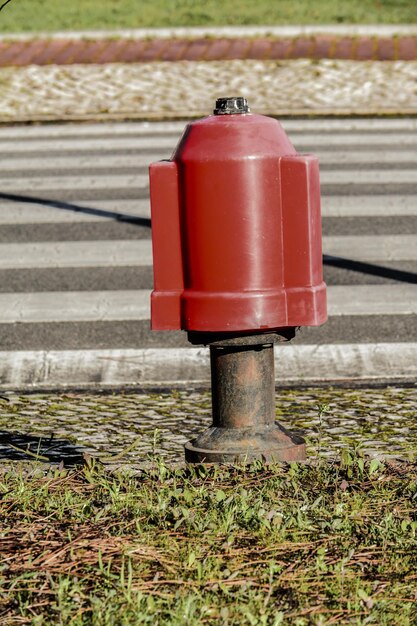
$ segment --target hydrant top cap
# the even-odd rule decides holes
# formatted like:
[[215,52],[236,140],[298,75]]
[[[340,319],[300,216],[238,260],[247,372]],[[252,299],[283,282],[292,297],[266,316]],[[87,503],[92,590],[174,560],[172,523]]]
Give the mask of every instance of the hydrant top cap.
[[242,97],[226,97],[222,98],[217,98],[215,108],[213,112],[215,115],[220,115],[243,114],[251,112],[246,98]]

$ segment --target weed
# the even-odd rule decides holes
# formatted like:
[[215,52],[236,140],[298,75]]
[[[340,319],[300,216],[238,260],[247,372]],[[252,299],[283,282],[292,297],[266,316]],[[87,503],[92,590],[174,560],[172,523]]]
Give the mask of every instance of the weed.
[[82,469],[62,470],[4,471],[0,477],[0,610],[3,624],[24,623],[46,626],[62,624],[73,626],[139,624],[199,625],[204,624],[273,626],[323,624],[393,624],[407,626],[417,622],[415,568],[417,556],[417,464],[368,460],[361,452],[351,448],[344,452],[339,462],[284,466],[216,467],[207,466],[171,468],[159,459],[137,475],[107,472],[101,464],[90,460]]

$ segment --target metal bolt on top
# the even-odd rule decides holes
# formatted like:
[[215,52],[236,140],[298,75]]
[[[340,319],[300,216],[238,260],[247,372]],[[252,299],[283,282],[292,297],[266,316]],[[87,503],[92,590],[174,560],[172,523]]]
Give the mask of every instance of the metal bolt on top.
[[250,109],[247,102],[246,98],[242,97],[237,97],[223,97],[216,100],[216,104],[213,112],[215,116],[216,115],[226,115],[241,114],[250,113]]

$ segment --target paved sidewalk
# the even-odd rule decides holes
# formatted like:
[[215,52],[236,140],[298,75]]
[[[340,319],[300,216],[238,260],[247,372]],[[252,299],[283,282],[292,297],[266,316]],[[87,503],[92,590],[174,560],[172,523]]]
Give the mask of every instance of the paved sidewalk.
[[249,97],[253,111],[273,115],[415,115],[417,111],[417,27],[339,27],[328,27],[295,27],[263,29],[182,29],[104,33],[57,33],[47,36],[10,35],[0,38],[0,123],[39,122],[55,120],[169,119],[199,117],[209,113],[217,96],[233,93]]
[[253,112],[279,116],[298,115],[417,115],[417,61],[367,62],[299,59],[283,61],[257,61],[253,60],[161,62],[99,65],[87,64],[15,67],[0,69],[0,122],[7,123],[11,122],[146,119],[188,119],[209,114],[217,97],[232,94],[248,97]]
[[[148,463],[156,453],[170,463],[183,463],[183,445],[211,424],[211,401],[209,392],[202,392],[191,388],[186,390],[144,394],[120,394],[102,395],[69,393],[65,394],[4,395],[0,401],[0,429],[2,433],[0,444],[0,461],[5,462],[34,462],[39,454],[39,461],[57,464],[62,461],[66,464],[81,463],[85,454],[98,458],[109,468],[126,467],[136,469]],[[327,388],[285,389],[276,392],[276,418],[287,428],[300,432],[306,438],[308,458],[313,459],[318,456],[337,457],[344,448],[355,448],[373,456],[394,457],[415,460],[417,455],[416,388],[389,387],[380,389]]]

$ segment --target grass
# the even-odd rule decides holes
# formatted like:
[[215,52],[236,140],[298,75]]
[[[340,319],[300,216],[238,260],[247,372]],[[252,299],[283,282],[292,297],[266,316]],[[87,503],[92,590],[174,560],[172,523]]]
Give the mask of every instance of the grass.
[[62,30],[189,26],[301,24],[377,23],[407,24],[417,22],[417,13],[415,0],[323,0],[312,2],[308,0],[259,0],[255,3],[251,0],[240,0],[238,8],[235,0],[207,0],[203,3],[197,3],[193,0],[107,0],[73,0],[67,3],[60,0],[11,0],[0,13],[0,32],[29,32]]
[[411,626],[417,624],[417,464],[371,461],[345,449],[339,463],[321,461],[312,465],[229,467],[198,467],[194,469],[169,469],[159,457],[153,457],[151,468],[136,475],[106,473],[102,466],[91,463],[72,470],[52,469],[45,474],[39,467],[29,471],[3,470],[0,476],[0,622],[3,626],[26,624],[47,626],[198,625],[306,626],[339,624]]

